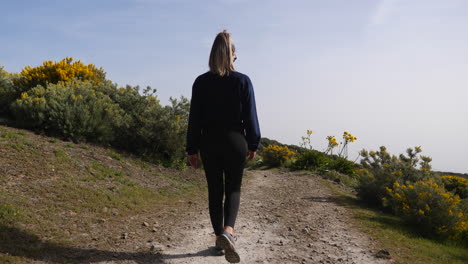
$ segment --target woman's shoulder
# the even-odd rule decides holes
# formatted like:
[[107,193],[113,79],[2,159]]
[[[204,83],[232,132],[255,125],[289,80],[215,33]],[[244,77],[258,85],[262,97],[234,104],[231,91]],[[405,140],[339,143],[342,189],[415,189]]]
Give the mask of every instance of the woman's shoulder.
[[206,72],[198,76],[195,80],[195,82],[201,82],[215,78],[216,79],[220,78],[235,79],[242,81],[240,82],[244,82],[246,81],[250,82],[250,80],[249,76],[243,73],[236,71],[231,71],[228,76],[221,77],[218,75],[209,71]]
[[245,74],[237,71],[233,71],[230,73],[233,77],[241,79],[251,79],[248,77],[249,76]]

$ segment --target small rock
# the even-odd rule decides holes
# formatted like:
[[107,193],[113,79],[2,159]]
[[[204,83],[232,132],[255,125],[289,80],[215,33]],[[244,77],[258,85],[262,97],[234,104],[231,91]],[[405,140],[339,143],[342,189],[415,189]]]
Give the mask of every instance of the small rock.
[[142,225],[146,227],[150,226],[149,225],[147,222],[143,222]]
[[389,251],[386,249],[382,249],[378,251],[375,255],[375,257],[380,258],[390,259],[391,258],[390,255]]
[[156,244],[152,244],[150,248],[151,251],[163,251],[163,247]]
[[103,218],[102,218],[98,220],[98,223],[104,223],[107,221]]
[[152,229],[152,232],[157,232],[157,230],[154,226]]
[[290,227],[288,227],[288,231],[292,231],[294,230]]
[[122,233],[121,238],[123,239],[127,239],[128,237],[128,233]]
[[281,246],[285,245],[284,244],[282,240],[280,240],[278,245]]
[[306,227],[302,229],[302,232],[305,233],[309,233],[309,228]]
[[311,248],[312,246],[311,242],[310,244],[309,242],[308,247]]

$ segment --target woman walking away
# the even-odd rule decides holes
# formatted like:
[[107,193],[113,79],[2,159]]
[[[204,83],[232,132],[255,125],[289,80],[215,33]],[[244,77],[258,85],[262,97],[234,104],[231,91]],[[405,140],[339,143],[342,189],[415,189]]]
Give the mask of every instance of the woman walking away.
[[216,247],[225,249],[225,257],[228,262],[235,263],[239,262],[240,258],[235,246],[234,226],[240,203],[240,192],[244,167],[246,163],[246,159],[251,160],[255,157],[260,138],[260,131],[257,117],[253,86],[248,76],[234,70],[233,62],[237,59],[234,46],[229,33],[223,31],[216,36],[211,51],[209,61],[209,71],[197,77],[193,85],[187,137],[187,149],[189,162],[195,169],[200,163],[200,153],[208,185],[209,210],[211,222],[216,236]]

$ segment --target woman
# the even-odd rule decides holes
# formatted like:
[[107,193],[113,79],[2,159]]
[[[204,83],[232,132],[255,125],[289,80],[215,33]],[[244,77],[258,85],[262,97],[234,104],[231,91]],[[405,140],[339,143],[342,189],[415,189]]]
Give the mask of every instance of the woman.
[[195,169],[200,163],[200,153],[208,185],[209,209],[210,217],[216,237],[216,246],[225,250],[226,260],[232,263],[240,262],[240,258],[235,248],[234,226],[240,203],[240,193],[243,171],[246,161],[254,159],[260,140],[260,131],[257,117],[253,86],[248,76],[234,70],[233,62],[237,59],[229,32],[223,31],[216,36],[210,53],[209,64],[210,71],[197,77],[193,85],[187,137],[187,149],[189,162]]

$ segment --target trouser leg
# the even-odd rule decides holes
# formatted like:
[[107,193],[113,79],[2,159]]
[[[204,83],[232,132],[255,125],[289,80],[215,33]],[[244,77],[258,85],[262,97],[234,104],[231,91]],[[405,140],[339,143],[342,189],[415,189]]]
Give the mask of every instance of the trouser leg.
[[240,203],[241,186],[247,151],[247,144],[243,135],[237,132],[231,132],[227,134],[227,146],[225,150],[224,170],[225,174],[225,192],[224,215],[224,225],[234,227],[238,212]]
[[209,150],[201,151],[201,155],[204,167],[207,182],[208,190],[208,194],[209,212],[212,225],[214,231],[216,235],[222,234],[223,230],[223,206],[224,186],[223,177],[222,160],[220,160],[219,154],[214,151],[210,151]]
[[240,203],[240,199],[241,187],[243,172],[243,166],[241,167],[233,168],[225,170],[225,194],[226,196],[224,206],[224,226],[229,226],[234,227],[238,212]]

